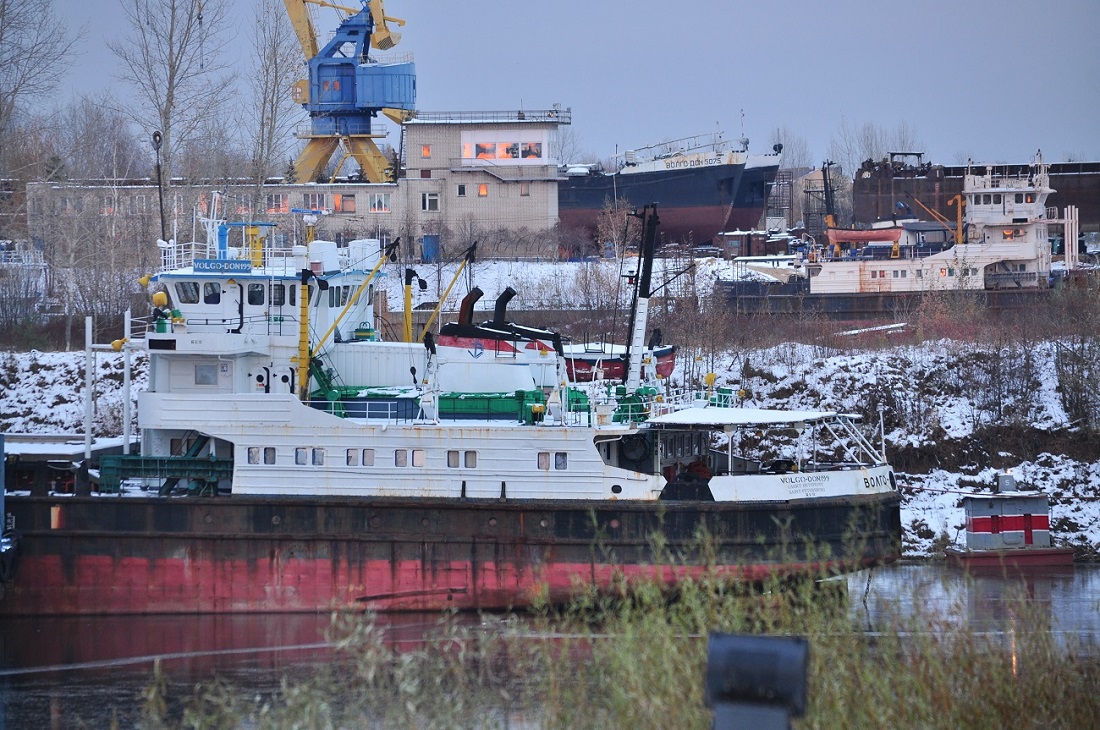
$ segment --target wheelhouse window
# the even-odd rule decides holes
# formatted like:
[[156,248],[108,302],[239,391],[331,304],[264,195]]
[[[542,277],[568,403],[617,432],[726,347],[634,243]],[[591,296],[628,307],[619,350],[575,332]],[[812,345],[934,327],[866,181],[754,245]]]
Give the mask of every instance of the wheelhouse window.
[[206,282],[203,286],[203,303],[213,305],[220,303],[221,293],[221,287],[219,283],[215,282]]
[[284,284],[272,284],[270,288],[270,301],[272,306],[283,306],[285,303],[286,288]]
[[262,306],[265,301],[265,285],[261,283],[249,283],[247,290],[247,304],[254,306]]
[[186,281],[188,282],[178,282],[175,285],[176,299],[180,304],[197,304],[199,300],[199,287],[197,282]]
[[194,379],[195,385],[204,386],[216,386],[218,382],[217,372],[217,368],[216,364],[200,363],[195,365],[195,377]]

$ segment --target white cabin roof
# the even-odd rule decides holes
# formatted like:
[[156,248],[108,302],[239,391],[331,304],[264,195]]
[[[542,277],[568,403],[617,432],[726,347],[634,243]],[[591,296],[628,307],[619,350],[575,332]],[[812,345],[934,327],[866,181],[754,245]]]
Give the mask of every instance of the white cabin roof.
[[709,426],[716,427],[727,426],[778,425],[814,422],[829,420],[837,417],[856,418],[850,414],[843,414],[833,411],[816,411],[774,410],[747,408],[693,407],[650,418],[648,424],[668,426]]

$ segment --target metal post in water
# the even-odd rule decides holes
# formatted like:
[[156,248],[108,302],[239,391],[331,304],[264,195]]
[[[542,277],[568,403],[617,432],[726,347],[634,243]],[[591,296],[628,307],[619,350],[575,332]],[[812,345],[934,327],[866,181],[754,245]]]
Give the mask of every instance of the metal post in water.
[[93,380],[92,317],[87,315],[85,322],[85,414],[84,422],[85,430],[85,446],[84,457],[87,462],[91,457],[92,433],[93,401]]
[[124,333],[122,346],[124,359],[123,386],[123,428],[124,432],[123,455],[130,455],[132,419],[130,387],[131,389],[131,353],[127,343],[132,329],[131,310],[127,309],[124,315]]

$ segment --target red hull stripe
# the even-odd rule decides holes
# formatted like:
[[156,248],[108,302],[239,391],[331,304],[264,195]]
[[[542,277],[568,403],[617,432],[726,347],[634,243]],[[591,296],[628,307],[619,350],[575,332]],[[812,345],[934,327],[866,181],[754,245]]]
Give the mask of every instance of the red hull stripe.
[[[542,599],[561,604],[584,585],[615,586],[618,580],[656,579],[666,583],[706,574],[708,568],[697,566],[661,566],[572,563],[543,564],[536,569],[525,569],[509,564],[372,560],[352,565],[342,561],[295,558],[292,550],[273,552],[268,562],[228,559],[200,561],[187,556],[151,560],[131,557],[81,556],[65,561],[56,556],[28,556],[21,561],[18,575],[0,606],[0,614],[92,614],[306,612],[347,608],[385,611],[457,609],[501,609],[525,606]],[[776,575],[820,574],[824,570],[849,570],[860,566],[852,562],[831,561],[818,563],[762,564],[710,568],[728,577],[753,581]]]
[[1009,515],[974,517],[968,519],[966,528],[968,532],[977,533],[990,533],[994,534],[1017,531],[1021,532],[1038,530],[1049,531],[1049,515],[1041,514],[1034,515],[1026,514],[1024,515]]

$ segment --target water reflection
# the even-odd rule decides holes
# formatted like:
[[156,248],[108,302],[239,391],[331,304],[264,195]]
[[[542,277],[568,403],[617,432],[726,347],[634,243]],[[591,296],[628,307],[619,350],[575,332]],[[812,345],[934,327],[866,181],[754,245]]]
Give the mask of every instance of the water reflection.
[[847,578],[852,610],[869,631],[881,630],[915,615],[933,616],[977,632],[1012,632],[1022,617],[1047,627],[1065,642],[1074,641],[1094,653],[1100,653],[1100,566],[1087,565],[1065,568],[1034,568],[1005,571],[993,569],[967,571],[942,565],[914,564],[898,564],[852,575]]
[[[237,685],[261,692],[276,691],[284,674],[303,679],[332,665],[336,655],[324,636],[331,620],[328,614],[295,614],[291,615],[94,617],[6,619],[0,626],[0,730],[28,728],[107,727],[115,720],[120,727],[133,727],[140,718],[142,693],[150,681],[154,660],[159,658],[174,697],[189,697],[192,685],[220,676]],[[956,625],[1004,638],[1006,648],[1015,648],[1017,621],[1026,611],[1051,627],[1064,646],[1074,645],[1096,655],[1100,650],[1100,566],[1081,565],[1069,570],[1044,570],[1004,575],[997,571],[971,575],[942,565],[898,564],[846,577],[852,615],[871,633],[900,625],[912,630],[928,630],[906,619],[933,616]],[[439,614],[402,614],[378,617],[387,645],[418,650],[431,643],[440,633]],[[506,617],[464,616],[459,621],[492,629]]]

